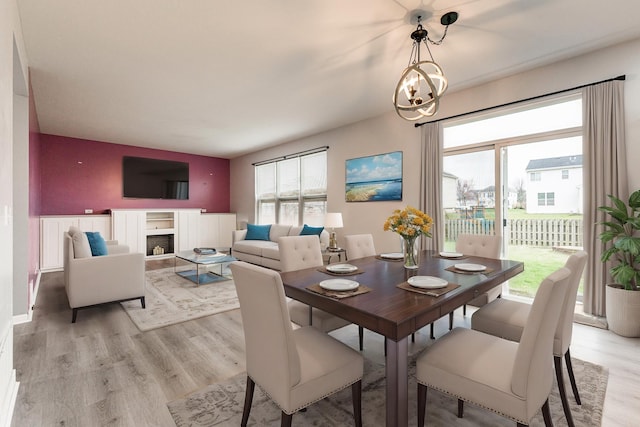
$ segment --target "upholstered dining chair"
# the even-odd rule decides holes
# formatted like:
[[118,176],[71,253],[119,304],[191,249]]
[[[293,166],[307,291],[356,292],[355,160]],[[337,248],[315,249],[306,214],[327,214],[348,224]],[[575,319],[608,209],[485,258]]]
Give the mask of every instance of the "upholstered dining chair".
[[553,384],[552,352],[554,335],[568,288],[571,271],[563,267],[550,275],[542,281],[534,299],[528,320],[518,343],[470,329],[457,328],[437,340],[418,357],[416,364],[416,376],[418,384],[418,427],[424,426],[426,411],[427,389],[432,388],[441,391],[458,399],[458,417],[462,417],[464,401],[473,403],[517,422],[518,427],[528,425],[541,407],[546,427],[552,426],[548,398]]
[[347,259],[356,259],[376,255],[374,240],[372,234],[358,234],[356,235],[346,235],[344,238],[346,255]]
[[356,351],[328,335],[311,326],[293,329],[288,312],[282,281],[278,272],[240,261],[230,264],[239,301],[245,338],[247,382],[241,426],[246,426],[249,418],[255,383],[281,408],[281,426],[290,426],[293,414],[338,391],[351,386],[355,426],[361,426],[361,384],[363,373],[363,357]]
[[[572,417],[566,394],[562,369],[562,358],[564,357],[575,400],[580,405],[581,403],[571,361],[569,349],[572,337],[574,309],[579,285],[587,259],[587,253],[582,250],[571,255],[567,260],[564,267],[570,270],[569,288],[563,304],[560,318],[555,331],[553,350],[556,378],[565,416],[569,427],[573,427],[574,423]],[[530,315],[531,305],[502,298],[497,299],[474,312],[471,319],[471,327],[475,330],[513,341],[520,341],[526,324]]]
[[[501,250],[501,237],[496,235],[483,235],[459,234],[456,240],[456,252],[464,254],[466,256],[474,256],[497,259],[500,258]],[[475,306],[482,306],[495,299],[500,297],[502,290],[502,286],[496,286],[488,291],[479,295],[467,304]],[[449,313],[449,331],[453,328],[454,311]],[[433,322],[430,326],[430,333],[431,339],[435,339]],[[463,307],[463,315],[466,315],[466,303]]]
[[[323,266],[323,261],[322,252],[318,236],[312,235],[303,235],[299,236],[288,236],[279,238],[278,243],[280,255],[281,271],[284,272],[293,271],[302,269]],[[313,326],[323,332],[329,332],[351,324],[348,321],[303,303],[292,299],[288,304],[291,320],[296,324],[300,326]],[[363,351],[363,328],[359,325],[359,340],[360,350]]]

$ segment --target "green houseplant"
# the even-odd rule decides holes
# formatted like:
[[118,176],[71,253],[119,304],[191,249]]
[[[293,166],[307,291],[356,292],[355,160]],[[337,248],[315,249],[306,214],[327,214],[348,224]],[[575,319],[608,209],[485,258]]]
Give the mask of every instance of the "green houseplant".
[[606,310],[609,329],[620,335],[636,337],[640,336],[640,189],[631,194],[627,203],[612,195],[607,196],[612,202],[612,206],[602,206],[597,209],[606,213],[611,218],[601,223],[604,228],[599,237],[602,242],[607,246],[601,257],[602,262],[613,261],[609,272],[616,283],[606,285]]

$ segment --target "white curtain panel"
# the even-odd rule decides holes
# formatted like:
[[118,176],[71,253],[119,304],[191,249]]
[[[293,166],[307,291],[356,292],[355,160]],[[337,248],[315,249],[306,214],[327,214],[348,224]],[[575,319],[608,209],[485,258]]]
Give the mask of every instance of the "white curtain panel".
[[598,237],[602,230],[599,223],[607,219],[603,212],[597,211],[599,206],[610,205],[609,194],[627,200],[628,194],[624,122],[624,81],[615,80],[583,88],[583,121],[584,197],[584,248],[590,256],[586,267],[584,287],[584,312],[603,317],[605,313],[605,285],[613,282],[609,274],[610,263],[604,264],[599,260],[605,248]]
[[433,238],[423,238],[421,244],[421,248],[429,250],[441,251],[444,246],[444,216],[442,206],[442,175],[443,171],[442,142],[442,125],[438,122],[425,124],[421,128],[422,133],[421,154],[421,169],[419,209],[433,218],[434,224],[431,231]]

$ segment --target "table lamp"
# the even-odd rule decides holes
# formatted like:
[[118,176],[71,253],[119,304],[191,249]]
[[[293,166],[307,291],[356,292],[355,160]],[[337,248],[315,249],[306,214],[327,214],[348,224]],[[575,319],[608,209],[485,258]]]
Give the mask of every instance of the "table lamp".
[[338,249],[336,234],[334,230],[336,228],[343,228],[342,213],[326,213],[325,218],[324,224],[325,228],[331,229],[330,236],[330,240],[328,250],[334,250]]

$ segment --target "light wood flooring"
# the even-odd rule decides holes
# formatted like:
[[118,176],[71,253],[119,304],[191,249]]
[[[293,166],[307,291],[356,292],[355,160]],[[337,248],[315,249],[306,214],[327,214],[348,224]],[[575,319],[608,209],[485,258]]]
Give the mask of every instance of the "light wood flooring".
[[[140,332],[118,304],[79,311],[77,324],[72,324],[61,273],[46,273],[42,277],[32,322],[14,326],[14,360],[20,385],[12,423],[12,427],[37,426],[175,426],[165,404],[215,382],[245,372],[244,342],[240,312],[236,310],[147,332]],[[603,329],[576,324],[571,348],[572,356],[609,367],[609,379],[604,410],[603,426],[640,426],[640,339],[623,338]],[[383,337],[365,331],[365,356],[383,363]],[[349,326],[331,334],[357,349],[357,327]],[[416,333],[416,342],[409,345],[411,353],[420,351],[429,340],[429,327]],[[456,310],[455,326],[469,326],[470,313],[465,317]],[[444,318],[436,323],[436,337],[446,332],[448,319]],[[160,262],[147,262],[147,270],[167,266]]]

